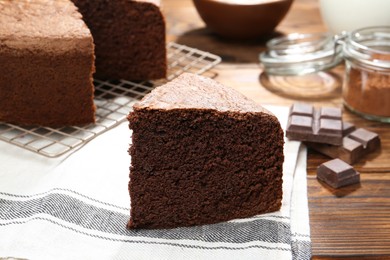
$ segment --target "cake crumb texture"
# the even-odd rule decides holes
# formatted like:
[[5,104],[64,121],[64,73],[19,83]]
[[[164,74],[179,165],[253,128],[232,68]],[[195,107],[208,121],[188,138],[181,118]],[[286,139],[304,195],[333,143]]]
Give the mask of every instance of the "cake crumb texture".
[[72,0],[76,5],[81,13],[93,36],[96,47],[96,78],[102,79],[147,80],[165,78],[167,71],[165,27],[165,20],[159,8],[159,1],[103,0],[95,0],[91,1],[81,0]]
[[[168,228],[215,223],[280,210],[282,195],[283,132],[276,117],[256,103],[246,98],[237,92],[210,79],[190,74],[186,74],[171,82],[158,88],[134,107],[134,111],[130,113],[128,117],[132,131],[132,144],[129,151],[131,159],[129,190],[131,201],[130,220],[127,228]],[[192,94],[184,96],[187,91]]]

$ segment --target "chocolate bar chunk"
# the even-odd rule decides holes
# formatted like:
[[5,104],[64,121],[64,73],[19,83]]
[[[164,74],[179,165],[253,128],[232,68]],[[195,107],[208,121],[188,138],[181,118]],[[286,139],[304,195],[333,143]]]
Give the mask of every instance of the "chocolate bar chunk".
[[345,121],[342,121],[342,131],[343,137],[354,131],[356,128],[353,124]]
[[312,142],[304,142],[307,146],[319,152],[332,158],[338,158],[350,164],[353,164],[357,162],[363,157],[368,154],[374,151],[380,147],[380,140],[379,135],[375,133],[362,128],[357,129],[351,124],[347,122],[343,122],[343,136],[342,145],[338,146],[333,145],[316,143]]
[[326,107],[320,108],[315,108],[309,104],[297,103],[291,106],[286,133],[286,137],[292,140],[331,144],[334,145],[342,145],[342,132],[341,109],[339,108]]
[[317,169],[317,178],[322,181],[334,188],[338,188],[360,182],[360,173],[355,170],[352,166],[339,159],[334,159],[324,163],[320,165]]

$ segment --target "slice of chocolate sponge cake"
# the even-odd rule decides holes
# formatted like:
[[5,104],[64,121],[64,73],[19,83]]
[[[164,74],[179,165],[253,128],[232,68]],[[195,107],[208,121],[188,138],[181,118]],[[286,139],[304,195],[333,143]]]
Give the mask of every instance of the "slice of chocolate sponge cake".
[[92,75],[95,70],[94,63],[94,48],[92,36],[76,7],[71,1],[37,0],[0,1],[0,121],[22,125],[34,125],[56,127],[70,125],[81,125],[95,122],[94,89]]
[[283,132],[277,118],[264,108],[232,89],[224,86],[208,78],[186,73],[174,80],[154,90],[138,103],[128,117],[132,131],[132,144],[129,151],[131,158],[129,190],[131,201],[130,220],[127,228],[167,228],[215,223],[280,210],[282,195],[282,165],[284,160],[283,149]]
[[160,9],[160,0],[72,0],[76,5],[81,13],[93,36],[96,47],[96,77],[106,79],[149,80],[162,78],[166,77],[167,68],[165,30],[165,22],[164,17]]

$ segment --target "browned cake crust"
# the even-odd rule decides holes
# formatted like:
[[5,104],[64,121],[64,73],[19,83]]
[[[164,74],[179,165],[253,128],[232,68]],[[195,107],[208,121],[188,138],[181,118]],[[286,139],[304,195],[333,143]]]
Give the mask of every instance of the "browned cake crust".
[[128,119],[132,130],[131,163],[129,189],[131,201],[131,210],[128,228],[166,228],[214,223],[231,219],[247,217],[280,209],[282,196],[283,132],[276,117],[263,108],[232,89],[221,85],[210,79],[190,74],[184,74],[177,79],[153,91],[134,107],[134,111],[129,114]]
[[94,114],[92,74],[94,70],[93,40],[91,35],[74,5],[68,0],[21,0],[17,1],[0,1],[0,95],[0,121],[24,125],[58,126],[71,125],[76,125],[94,122]]
[[96,48],[96,78],[113,79],[142,80],[165,78],[167,69],[166,60],[165,33],[165,22],[158,6],[159,1],[103,0],[71,0],[77,5],[93,35]]

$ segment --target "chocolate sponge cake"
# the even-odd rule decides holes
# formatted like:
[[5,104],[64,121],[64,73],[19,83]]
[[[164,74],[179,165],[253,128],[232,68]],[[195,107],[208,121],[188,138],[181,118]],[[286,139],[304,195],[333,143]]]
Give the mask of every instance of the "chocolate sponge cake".
[[93,84],[92,77],[94,70],[94,48],[92,36],[73,3],[67,0],[19,0],[17,1],[0,1],[0,95],[0,121],[24,125],[59,126],[84,124],[94,122]]
[[140,0],[136,1],[128,0],[72,0],[77,6],[82,14],[85,21],[92,33],[96,47],[96,78],[108,79],[146,80],[164,78],[167,70],[166,58],[165,35],[165,23],[164,18],[160,10],[158,0]]
[[213,223],[280,210],[282,197],[282,165],[284,160],[283,149],[283,131],[276,117],[264,108],[232,89],[224,86],[211,79],[191,74],[183,74],[176,79],[154,90],[133,107],[133,111],[128,115],[129,125],[132,130],[132,144],[129,150],[131,160],[129,190],[131,202],[130,219],[127,228],[169,228]]

